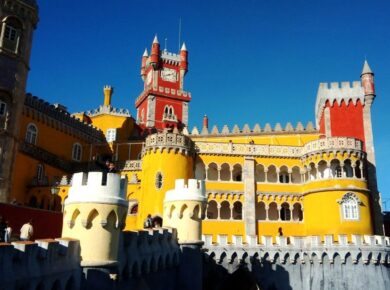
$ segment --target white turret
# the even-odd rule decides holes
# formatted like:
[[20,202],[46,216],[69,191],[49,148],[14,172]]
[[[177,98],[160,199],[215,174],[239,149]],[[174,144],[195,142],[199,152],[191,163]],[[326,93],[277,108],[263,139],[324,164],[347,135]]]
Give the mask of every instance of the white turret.
[[124,226],[128,205],[126,199],[127,179],[117,174],[110,173],[106,174],[101,172],[91,172],[89,173],[78,173],[74,174],[68,197],[65,203],[65,210],[62,236],[81,240],[80,241],[82,262],[82,266],[108,266],[117,264],[118,258],[118,249],[121,232]]

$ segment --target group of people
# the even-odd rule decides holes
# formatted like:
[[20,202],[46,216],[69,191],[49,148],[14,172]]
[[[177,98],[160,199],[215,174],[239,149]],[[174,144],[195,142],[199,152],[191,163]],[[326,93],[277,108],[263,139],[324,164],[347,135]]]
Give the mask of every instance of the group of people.
[[[0,242],[4,242],[8,243],[11,242],[12,230],[8,221],[6,220],[1,216],[0,217]],[[31,219],[21,227],[20,231],[20,235],[19,237],[21,241],[28,241],[32,239],[33,235],[33,225],[32,227],[33,220]]]
[[144,222],[144,228],[147,229],[162,227],[162,220],[161,218],[157,216],[153,218],[152,218],[151,214],[148,214],[147,217]]

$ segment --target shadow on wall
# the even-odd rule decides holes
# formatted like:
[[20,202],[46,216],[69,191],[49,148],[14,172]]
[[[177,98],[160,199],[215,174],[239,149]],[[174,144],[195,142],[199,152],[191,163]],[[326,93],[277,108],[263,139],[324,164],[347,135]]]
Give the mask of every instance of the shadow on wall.
[[293,290],[290,284],[289,273],[281,267],[266,260],[261,260],[254,258],[251,262],[251,269],[249,269],[246,263],[229,262],[224,264],[217,262],[207,254],[204,255],[203,282],[203,290],[257,290]]

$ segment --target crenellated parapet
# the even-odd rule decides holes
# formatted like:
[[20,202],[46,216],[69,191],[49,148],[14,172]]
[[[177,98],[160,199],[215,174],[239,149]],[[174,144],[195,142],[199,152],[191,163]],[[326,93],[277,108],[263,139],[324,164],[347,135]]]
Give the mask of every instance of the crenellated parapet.
[[45,101],[29,94],[27,94],[25,100],[23,112],[26,116],[30,116],[34,119],[38,120],[48,125],[64,131],[69,134],[75,135],[79,137],[94,143],[101,143],[105,141],[104,133],[99,129],[89,124],[82,122],[73,115],[69,114],[64,107],[60,106],[56,106],[52,105]]
[[246,242],[244,242],[243,236],[233,236],[232,243],[228,243],[227,235],[217,235],[217,243],[212,243],[212,235],[204,235],[203,239],[205,243],[204,246],[207,250],[207,256],[227,268],[232,269],[227,264],[236,264],[237,266],[243,263],[250,265],[255,260],[266,261],[276,264],[298,264],[317,263],[321,264],[326,263],[332,264],[337,262],[344,263],[374,265],[381,264],[390,265],[390,244],[389,237],[364,235],[352,235],[351,241],[349,242],[346,235],[339,235],[337,243],[333,239],[333,235],[319,236],[295,237],[273,236],[261,236],[261,241],[259,244],[256,236],[246,236]]
[[177,242],[177,233],[175,229],[171,228],[160,228],[158,229],[145,230],[139,231],[123,232],[123,248],[120,249],[120,272],[123,277],[137,277],[146,275],[153,272],[161,271],[178,266],[180,254],[180,248]]
[[364,105],[364,89],[362,86],[360,81],[354,81],[351,86],[351,82],[333,82],[329,84],[327,83],[320,83],[318,88],[316,104],[315,109],[316,118],[318,123],[326,103],[327,101],[332,105],[340,105],[344,101],[347,105],[350,101],[355,105],[359,100]]
[[160,133],[153,134],[148,136],[145,141],[144,154],[147,154],[151,152],[156,152],[157,150],[161,151],[161,152],[165,150],[169,152],[169,151],[173,150],[174,152],[178,152],[186,155],[190,155],[194,153],[194,144],[191,139],[187,136],[181,134],[164,132]]
[[255,124],[251,130],[250,125],[246,124],[241,128],[236,124],[230,129],[228,125],[224,125],[220,131],[217,126],[218,125],[214,125],[210,131],[208,127],[204,126],[202,129],[198,129],[195,125],[191,131],[191,135],[194,137],[198,136],[228,136],[251,135],[266,135],[271,133],[274,134],[292,134],[298,133],[302,134],[307,133],[314,133],[318,131],[314,126],[312,122],[307,123],[306,127],[299,121],[295,127],[289,122],[283,127],[280,123],[276,123],[274,127],[267,123],[262,128],[259,124]]
[[81,278],[80,257],[79,253],[80,249],[79,241],[71,239],[61,238],[54,240],[49,239],[43,240],[38,240],[34,242],[15,242],[11,244],[0,244],[0,285],[1,289],[13,290],[20,289],[79,289]]

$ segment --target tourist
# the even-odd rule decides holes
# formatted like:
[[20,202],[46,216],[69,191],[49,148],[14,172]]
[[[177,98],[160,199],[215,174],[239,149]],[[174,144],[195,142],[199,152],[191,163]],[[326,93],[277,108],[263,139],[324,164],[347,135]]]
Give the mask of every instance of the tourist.
[[32,225],[33,221],[31,218],[31,220],[23,225],[20,231],[20,240],[23,241],[27,241],[31,240],[31,239],[33,235],[33,227]]
[[145,220],[144,224],[144,228],[147,229],[152,228],[153,224],[153,220],[152,219],[151,214],[148,214],[147,218]]
[[12,228],[10,226],[8,221],[5,222],[6,225],[4,237],[4,241],[7,243],[10,243],[11,242]]
[[108,169],[108,173],[117,173],[117,171],[115,167],[115,164],[113,162],[109,162]]

